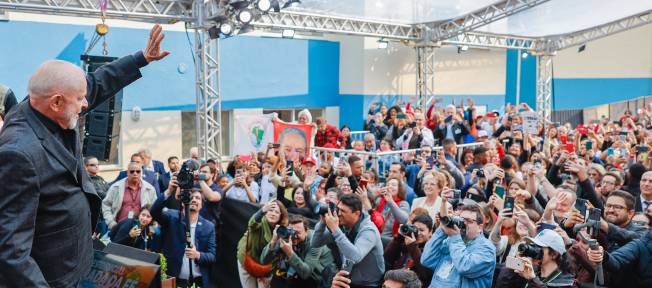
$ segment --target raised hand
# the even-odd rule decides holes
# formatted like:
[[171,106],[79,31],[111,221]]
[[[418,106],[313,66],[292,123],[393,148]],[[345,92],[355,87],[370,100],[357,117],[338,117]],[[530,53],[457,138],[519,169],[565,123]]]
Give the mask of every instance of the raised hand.
[[149,39],[147,47],[143,50],[143,54],[145,58],[148,63],[162,59],[171,53],[167,51],[161,51],[160,45],[165,36],[162,32],[162,27],[160,24],[156,24],[151,30]]

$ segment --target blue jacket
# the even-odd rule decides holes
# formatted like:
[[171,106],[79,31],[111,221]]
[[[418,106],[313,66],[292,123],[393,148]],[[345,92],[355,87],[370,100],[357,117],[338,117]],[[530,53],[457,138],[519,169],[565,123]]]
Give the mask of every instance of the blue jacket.
[[[142,179],[149,183],[150,184],[155,188],[157,195],[161,196],[161,192],[159,184],[157,177],[155,173],[151,171],[143,169]],[[127,177],[127,171],[123,170],[124,171],[120,171],[119,175],[117,177],[113,182],[109,183],[109,187],[118,181]]]
[[[161,195],[155,202],[152,207],[151,214],[161,227],[162,252],[165,256],[167,260],[167,274],[177,278],[180,272],[184,255],[186,245],[185,230],[186,225],[182,215],[181,219],[178,210],[171,209],[163,210],[165,199],[165,195]],[[195,232],[195,246],[200,253],[200,259],[193,264],[199,265],[202,276],[203,283],[202,287],[210,287],[210,274],[211,266],[216,260],[216,244],[215,229],[213,224],[202,217],[199,216]]]
[[652,285],[652,262],[652,231],[642,237],[631,241],[614,252],[605,254],[605,256],[603,264],[606,269],[613,273],[620,273],[621,269],[628,268],[633,270],[632,274],[638,277],[634,283],[637,283],[638,287],[651,287]]
[[442,228],[438,228],[433,236],[425,245],[421,258],[421,264],[426,267],[432,269],[434,272],[430,287],[491,287],[495,265],[496,265],[495,246],[481,234],[474,240],[466,244],[464,242],[460,235],[449,237],[443,232]]
[[153,164],[154,171],[157,176],[159,176],[166,173],[164,165],[161,161],[155,160],[151,160]]

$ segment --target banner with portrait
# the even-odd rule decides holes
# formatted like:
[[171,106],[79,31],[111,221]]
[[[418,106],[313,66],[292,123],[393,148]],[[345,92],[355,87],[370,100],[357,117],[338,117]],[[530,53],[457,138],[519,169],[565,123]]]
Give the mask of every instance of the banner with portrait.
[[250,154],[252,152],[264,152],[266,149],[268,144],[274,142],[274,127],[272,123],[273,116],[271,113],[266,115],[244,115],[235,117],[235,140],[233,149],[234,155]]
[[274,129],[274,142],[279,144],[282,150],[284,149],[286,160],[290,160],[295,161],[305,157],[309,154],[313,127],[311,125],[286,123],[278,121],[273,121]]

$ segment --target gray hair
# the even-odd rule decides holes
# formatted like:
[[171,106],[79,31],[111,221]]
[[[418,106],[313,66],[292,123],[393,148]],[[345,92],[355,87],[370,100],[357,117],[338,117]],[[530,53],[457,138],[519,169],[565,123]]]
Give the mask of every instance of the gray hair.
[[152,155],[151,151],[147,148],[142,148],[138,150],[138,152],[139,154],[147,156],[149,158],[153,157],[152,156]]
[[29,81],[28,86],[29,97],[38,98],[49,96],[55,93],[62,93],[72,90],[76,90],[85,87],[86,83],[79,83],[80,79],[85,79],[85,75],[82,69],[68,62],[59,60],[49,60],[40,65]]

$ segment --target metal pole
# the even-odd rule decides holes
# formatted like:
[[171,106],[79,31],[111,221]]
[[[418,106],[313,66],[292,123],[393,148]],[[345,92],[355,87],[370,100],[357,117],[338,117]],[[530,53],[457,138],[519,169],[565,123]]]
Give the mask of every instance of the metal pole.
[[552,92],[553,66],[552,61],[554,54],[544,54],[537,56],[536,96],[537,102],[536,109],[539,117],[545,124],[545,121],[550,122],[552,114]]
[[521,50],[518,50],[517,63],[517,70],[516,89],[516,104],[515,104],[517,107],[520,103],[520,88],[521,68]]

